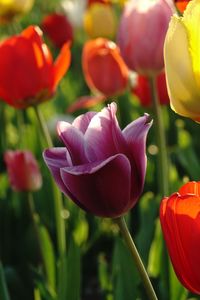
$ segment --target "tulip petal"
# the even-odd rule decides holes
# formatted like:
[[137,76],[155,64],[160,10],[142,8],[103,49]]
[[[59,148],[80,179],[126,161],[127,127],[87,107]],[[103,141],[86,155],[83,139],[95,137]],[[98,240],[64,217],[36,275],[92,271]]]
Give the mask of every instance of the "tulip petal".
[[118,154],[105,160],[73,167],[68,167],[61,169],[61,176],[67,190],[69,190],[73,201],[77,203],[78,201],[85,206],[87,211],[99,216],[108,217],[116,217],[123,214],[128,210],[127,206],[130,205],[129,200],[130,202],[131,173],[131,169],[129,161],[123,154]]
[[57,130],[60,138],[61,138],[68,150],[72,161],[74,166],[75,165],[82,164],[86,162],[87,162],[86,155],[85,157],[84,142],[84,136],[82,132],[76,128],[71,124],[67,122],[62,121],[57,123]]
[[56,60],[54,64],[54,89],[55,89],[62,78],[67,71],[70,65],[71,60],[70,43],[68,42],[69,43],[65,43],[61,49],[60,53]]
[[60,175],[60,168],[63,168],[67,166],[71,166],[72,165],[71,161],[69,157],[69,154],[66,148],[61,148],[58,147],[58,148],[47,149],[43,152],[43,156],[44,160],[47,165],[57,184],[63,193],[68,194],[69,194],[69,192],[66,188],[66,187],[63,183],[62,179]]
[[125,154],[127,149],[126,150],[127,145],[119,127],[118,122],[116,118],[116,113],[117,107],[115,103],[111,103],[108,107],[104,108],[101,112],[97,113],[92,119],[85,133],[85,145],[86,155],[90,161],[94,162],[94,161],[106,159],[109,157],[121,152]]
[[135,184],[133,184],[132,196],[134,197],[138,197],[141,192],[143,188],[146,169],[146,140],[148,132],[153,122],[149,120],[149,116],[150,115],[146,114],[144,116],[139,118],[128,125],[122,132],[125,139],[128,145],[130,153],[130,160],[132,167],[133,171],[134,169],[133,175],[133,179],[132,179]]
[[73,126],[79,130],[84,134],[86,131],[92,118],[96,115],[96,112],[89,111],[91,112],[88,112],[79,116],[73,121],[72,126]]
[[186,27],[185,26],[181,19],[174,15],[171,20],[166,38],[165,43],[164,51],[167,83],[168,87],[168,91],[171,102],[171,106],[173,110],[181,115],[192,118],[198,118],[200,113],[199,98],[200,93],[194,75],[192,67],[192,59],[189,50],[189,45]]
[[179,192],[180,195],[184,195],[191,194],[195,195],[200,196],[200,182],[198,182],[192,181],[194,182],[189,182],[185,184],[180,188],[178,192]]

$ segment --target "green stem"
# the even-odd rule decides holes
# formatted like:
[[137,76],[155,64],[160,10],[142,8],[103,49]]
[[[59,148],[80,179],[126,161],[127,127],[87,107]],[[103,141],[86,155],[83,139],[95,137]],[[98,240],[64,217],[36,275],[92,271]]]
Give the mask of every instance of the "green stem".
[[53,143],[47,126],[42,113],[41,110],[40,110],[38,105],[34,106],[33,107],[38,121],[44,137],[47,145],[50,149],[51,148],[53,147]]
[[[61,215],[62,209],[63,211],[62,195],[55,184],[53,180],[53,178],[51,178],[53,191],[54,195],[54,199],[55,217],[56,222],[57,238],[58,249],[60,258],[61,258],[66,255],[66,246],[65,229],[65,225],[64,220]],[[34,106],[35,113],[37,117],[41,130],[42,133],[46,142],[46,146],[50,148],[51,148],[53,147],[53,143],[46,124],[44,120],[43,116],[38,106]]]
[[124,217],[120,217],[113,220],[118,224],[122,235],[130,251],[135,263],[137,269],[139,273],[144,286],[149,299],[150,300],[158,300],[150,280],[142,261],[136,247],[132,238],[129,231],[125,221]]
[[153,76],[149,78],[150,87],[153,103],[155,123],[154,124],[156,132],[158,148],[159,150],[158,156],[159,162],[159,168],[160,188],[162,197],[167,196],[169,192],[169,188],[168,159],[167,151],[166,140],[164,125],[162,112],[160,104],[158,97],[156,83],[156,77]]

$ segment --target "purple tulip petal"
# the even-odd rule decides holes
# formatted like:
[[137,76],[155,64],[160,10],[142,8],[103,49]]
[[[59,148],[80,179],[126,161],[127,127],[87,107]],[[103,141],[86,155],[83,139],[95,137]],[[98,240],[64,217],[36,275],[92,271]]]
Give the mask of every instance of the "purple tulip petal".
[[85,147],[86,155],[89,161],[93,162],[99,160],[103,160],[118,153],[127,153],[127,147],[126,142],[119,127],[118,122],[116,118],[116,113],[117,107],[115,103],[111,103],[107,108],[105,108],[100,112],[95,115],[92,119],[86,131],[85,136]]
[[57,184],[63,193],[68,194],[69,194],[69,191],[67,191],[66,187],[63,182],[60,173],[60,168],[63,168],[68,166],[72,166],[71,160],[69,156],[69,154],[66,148],[61,148],[57,147],[59,148],[46,149],[43,153],[43,156],[44,160],[47,165]]
[[86,210],[98,216],[109,217],[116,217],[126,212],[132,206],[132,202],[130,202],[131,176],[131,168],[130,163],[126,156],[122,154],[118,154],[105,160],[84,165],[72,167],[69,167],[61,169],[61,176],[67,190],[70,190],[72,200],[77,203],[78,201],[87,208]]
[[85,157],[84,142],[84,136],[82,132],[76,128],[71,124],[70,123],[61,121],[62,122],[58,122],[57,129],[59,135],[66,147],[69,152],[73,165],[77,165],[82,164],[87,162],[86,155]]
[[92,112],[88,112],[79,116],[73,121],[72,125],[78,129],[79,129],[84,135],[86,131],[91,120],[91,119],[98,113],[90,111]]
[[131,123],[123,130],[123,134],[129,147],[130,155],[131,155],[130,160],[133,172],[132,174],[133,176],[133,182],[134,182],[132,190],[132,196],[134,197],[138,197],[141,192],[143,188],[145,176],[146,168],[146,140],[148,132],[152,124],[152,120],[151,122],[148,114],[143,115],[145,116],[139,118]]

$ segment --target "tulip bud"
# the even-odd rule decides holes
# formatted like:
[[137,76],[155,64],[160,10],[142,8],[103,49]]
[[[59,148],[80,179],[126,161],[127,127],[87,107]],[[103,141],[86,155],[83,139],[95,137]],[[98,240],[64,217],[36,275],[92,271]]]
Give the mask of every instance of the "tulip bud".
[[43,32],[47,34],[47,35],[51,41],[56,47],[60,48],[67,42],[71,42],[73,39],[73,31],[72,27],[70,23],[67,19],[67,17],[61,14],[53,13],[55,14],[48,15],[44,18],[42,22],[42,26]]
[[95,90],[107,96],[112,96],[116,94],[122,93],[125,89],[128,83],[128,77],[129,73],[128,69],[121,56],[119,49],[115,43],[106,39],[99,38],[94,40],[91,40],[85,43],[83,50],[82,59],[82,63],[84,75],[87,83],[90,89]]
[[164,236],[170,257],[176,274],[181,283],[189,290],[194,293],[200,294],[200,275],[199,271],[200,259],[200,238],[199,240],[200,232],[200,182],[189,182],[181,187],[180,190],[169,197],[163,199],[160,208],[160,219]]
[[0,0],[0,21],[6,22],[7,21],[11,20],[14,16],[26,13],[32,8],[34,1],[35,0]]
[[9,178],[12,189],[16,191],[35,191],[41,188],[42,183],[42,179],[38,164],[35,158],[31,152],[29,151],[19,151],[21,150],[13,151],[9,150],[5,153],[4,157],[6,164]]
[[182,18],[175,15],[172,17],[166,37],[164,51],[166,76],[168,87],[168,91],[170,99],[171,107],[174,111],[183,116],[188,117],[197,121],[200,121],[200,65],[199,60],[200,46],[199,39],[200,13],[200,0],[194,0],[189,3]]
[[93,38],[102,37],[108,38],[111,39],[115,36],[116,30],[116,20],[114,12],[112,7],[108,5],[101,3],[93,3],[86,11],[84,17],[84,28],[89,37]]
[[[152,105],[152,103],[151,92],[148,78],[146,76],[138,75],[137,79],[136,77],[136,82],[132,90],[133,94],[137,95],[142,106],[147,107]],[[159,103],[163,105],[165,104],[169,104],[169,95],[168,97],[166,82],[165,73],[162,73],[157,76],[156,81],[157,88],[159,101],[161,102]]]
[[141,74],[150,76],[161,71],[164,67],[163,48],[164,41],[170,18],[174,10],[173,4],[167,0],[131,0],[126,4],[121,18],[118,35],[118,43],[123,57],[129,68]]

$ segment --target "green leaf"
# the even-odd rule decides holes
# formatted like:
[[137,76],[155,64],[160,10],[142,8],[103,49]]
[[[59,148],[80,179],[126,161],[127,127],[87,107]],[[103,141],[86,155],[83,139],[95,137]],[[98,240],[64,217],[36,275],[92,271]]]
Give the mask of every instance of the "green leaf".
[[40,241],[40,246],[42,254],[45,270],[47,278],[47,283],[50,291],[52,295],[55,295],[55,283],[56,279],[55,270],[55,260],[54,251],[51,239],[47,230],[43,225],[39,225],[38,228],[39,237]]
[[169,273],[170,279],[170,299],[173,300],[178,300],[176,299],[182,300],[186,300],[187,298],[188,292],[181,284],[178,280],[171,264],[170,265]]
[[0,263],[0,299],[3,300],[10,300],[10,299],[7,288],[6,282],[5,280],[3,268],[1,262]]
[[115,243],[113,259],[113,286],[115,287],[114,292],[114,299],[117,300],[123,300],[121,299],[132,300],[137,299],[138,295],[138,291],[139,277],[132,258],[130,253],[126,246],[124,244],[121,238],[117,238]]
[[66,293],[67,295],[65,299],[76,300],[80,300],[81,280],[81,252],[79,246],[74,242],[73,237],[70,241],[69,250],[68,248],[67,266],[67,270]]

